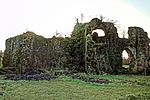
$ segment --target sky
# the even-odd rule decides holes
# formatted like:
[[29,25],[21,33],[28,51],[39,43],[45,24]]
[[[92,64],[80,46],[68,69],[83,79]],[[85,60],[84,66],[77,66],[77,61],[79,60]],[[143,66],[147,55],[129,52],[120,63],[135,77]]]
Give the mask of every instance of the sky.
[[[5,40],[10,37],[13,37],[27,31],[32,31],[39,35],[41,35],[48,38],[53,36],[56,31],[63,34],[67,34],[67,35],[71,33],[76,22],[76,18],[78,18],[80,23],[81,22],[87,22],[91,20],[92,18],[101,16],[102,15],[107,19],[117,20],[116,26],[118,27],[119,25],[118,32],[121,38],[121,34],[120,33],[124,30],[127,34],[127,30],[129,26],[135,26],[142,27],[145,31],[149,33],[149,37],[150,35],[150,12],[149,14],[150,6],[150,1],[148,0],[0,0],[0,50],[4,50],[5,48]],[[83,14],[84,15],[83,20],[81,20],[81,14]]]

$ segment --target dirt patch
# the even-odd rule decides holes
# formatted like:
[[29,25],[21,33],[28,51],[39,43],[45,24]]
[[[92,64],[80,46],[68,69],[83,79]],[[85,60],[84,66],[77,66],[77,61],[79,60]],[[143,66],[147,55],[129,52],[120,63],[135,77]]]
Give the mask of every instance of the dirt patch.
[[83,76],[79,74],[76,74],[72,75],[72,77],[73,79],[77,79],[88,82],[91,82],[103,84],[107,84],[111,82],[112,81],[107,80],[109,79],[96,78],[91,77],[86,75],[85,77],[83,74]]
[[26,74],[22,75],[20,74],[16,75],[10,74],[12,75],[6,75],[5,80],[51,80],[56,78],[56,76],[51,76],[47,74],[41,74],[27,75]]

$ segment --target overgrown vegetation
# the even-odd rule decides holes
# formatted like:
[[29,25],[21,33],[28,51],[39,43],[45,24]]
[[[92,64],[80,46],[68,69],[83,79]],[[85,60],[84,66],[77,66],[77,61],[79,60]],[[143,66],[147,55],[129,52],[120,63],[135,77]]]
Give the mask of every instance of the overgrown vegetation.
[[52,38],[45,38],[41,36],[35,34],[35,33],[29,31],[25,33],[24,33],[13,38],[10,38],[6,40],[6,44],[7,44],[4,57],[3,63],[4,67],[0,70],[2,70],[1,73],[14,74],[23,74],[31,70],[45,69],[50,70],[59,69],[63,69],[65,65],[64,65],[66,62],[66,58],[64,49],[66,44],[67,38],[53,36]]
[[79,23],[78,22],[75,26],[73,31],[71,37],[68,42],[65,49],[67,58],[67,64],[69,69],[73,71],[85,72],[85,62],[84,58],[85,48],[84,49],[85,45],[85,40],[84,36],[85,30],[85,24]]
[[[115,27],[113,22],[103,22],[103,18],[99,17],[102,19],[94,18],[88,23],[79,23],[78,20],[70,37],[61,37],[58,32],[57,34],[51,38],[45,38],[34,33],[30,31],[17,36],[6,40],[6,49],[3,57],[3,52],[0,51],[0,74],[5,76],[0,76],[0,99],[5,100],[61,100],[59,99],[67,100],[69,99],[80,100],[134,100],[138,99],[143,100],[150,100],[150,76],[145,76],[129,75],[130,72],[137,74],[141,73],[145,75],[150,74],[149,66],[149,40],[146,33],[143,29],[136,27],[129,27],[129,39],[121,38],[118,37],[117,28]],[[122,52],[125,48],[128,50],[130,59],[124,59],[122,62]],[[92,31],[97,29],[101,29],[104,31],[105,35],[101,37],[98,36],[98,33]],[[129,64],[129,68],[123,68],[121,63],[125,64]],[[114,74],[116,75],[109,75]]]
[[[4,52],[3,63],[3,67],[0,71],[1,74],[24,74],[31,70],[37,70],[41,69],[50,70],[67,70],[73,73],[76,72],[85,72],[88,74],[103,74],[107,73],[112,74],[128,74],[126,73],[142,74],[146,75],[150,74],[149,48],[149,40],[146,32],[142,28],[136,27],[129,27],[128,33],[129,35],[128,39],[118,37],[117,29],[115,26],[113,21],[107,22],[109,21],[103,22],[104,17],[100,17],[100,19],[94,18],[89,22],[85,23],[81,23],[77,22],[72,32],[71,37],[67,38],[61,37],[58,32],[57,34],[51,38],[45,38],[34,33],[30,31],[14,37],[10,38],[6,40],[6,48]],[[130,66],[126,69],[122,67],[122,50],[127,50],[129,54],[129,58],[128,62]],[[103,36],[98,36],[98,33],[94,30],[101,29],[105,35]]]
[[[117,34],[117,30],[113,23],[109,22],[103,22],[97,18],[96,18],[87,23],[76,23],[76,24],[70,38],[64,38],[60,36],[54,36],[51,38],[46,38],[39,36],[34,33],[29,31],[21,35],[11,38],[7,39],[6,44],[6,49],[4,53],[3,62],[3,66],[0,71],[0,73],[5,75],[0,77],[0,99],[4,100],[59,100],[61,99],[66,100],[70,99],[77,100],[139,100],[150,100],[150,76],[124,75],[121,74],[127,74],[131,71],[135,70],[135,74],[136,73],[141,71],[149,74],[148,69],[142,70],[145,68],[150,68],[144,66],[149,64],[140,59],[144,59],[144,55],[147,55],[148,53],[143,52],[142,58],[137,58],[142,61],[136,65],[139,67],[135,69],[135,63],[133,69],[129,68],[128,69],[122,68],[122,50],[125,49],[125,46],[131,46],[127,43],[131,43],[126,39],[120,39]],[[103,29],[105,33],[105,36],[99,38],[97,32],[93,35],[92,31],[98,28]],[[0,68],[2,65],[2,59],[3,53],[0,51]],[[123,60],[123,64],[131,63],[131,61],[127,60]],[[134,61],[132,51],[130,55],[133,65]],[[145,38],[140,35],[140,39]],[[109,75],[111,74],[119,74],[121,75]],[[140,29],[133,28],[133,30],[138,30]],[[134,36],[132,40],[135,38]]]

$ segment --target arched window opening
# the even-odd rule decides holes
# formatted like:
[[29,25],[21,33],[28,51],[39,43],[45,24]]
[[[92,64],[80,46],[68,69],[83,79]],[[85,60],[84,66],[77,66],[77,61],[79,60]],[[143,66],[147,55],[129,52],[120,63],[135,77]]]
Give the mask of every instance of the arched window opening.
[[129,68],[129,56],[126,50],[125,49],[122,53],[122,67],[127,68]]
[[92,33],[93,36],[92,37],[95,42],[98,43],[103,40],[103,38],[105,35],[104,31],[101,29],[95,29],[97,30],[93,30]]
[[105,36],[105,34],[103,30],[101,29],[95,29],[97,30],[93,30],[92,33],[93,35],[93,33],[97,33],[98,37],[99,37]]
[[129,57],[128,54],[126,50],[125,49],[122,53],[122,57],[126,59],[130,58]]

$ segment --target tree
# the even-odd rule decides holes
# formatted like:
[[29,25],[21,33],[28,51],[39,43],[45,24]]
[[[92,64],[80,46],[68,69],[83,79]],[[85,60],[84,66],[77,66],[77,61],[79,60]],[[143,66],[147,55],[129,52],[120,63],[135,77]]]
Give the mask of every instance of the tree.
[[99,15],[101,21],[103,21],[105,18],[103,15]]
[[84,18],[84,14],[82,12],[81,17],[81,23],[82,23]]
[[123,38],[125,38],[126,34],[125,30],[123,30],[122,33],[121,33]]

